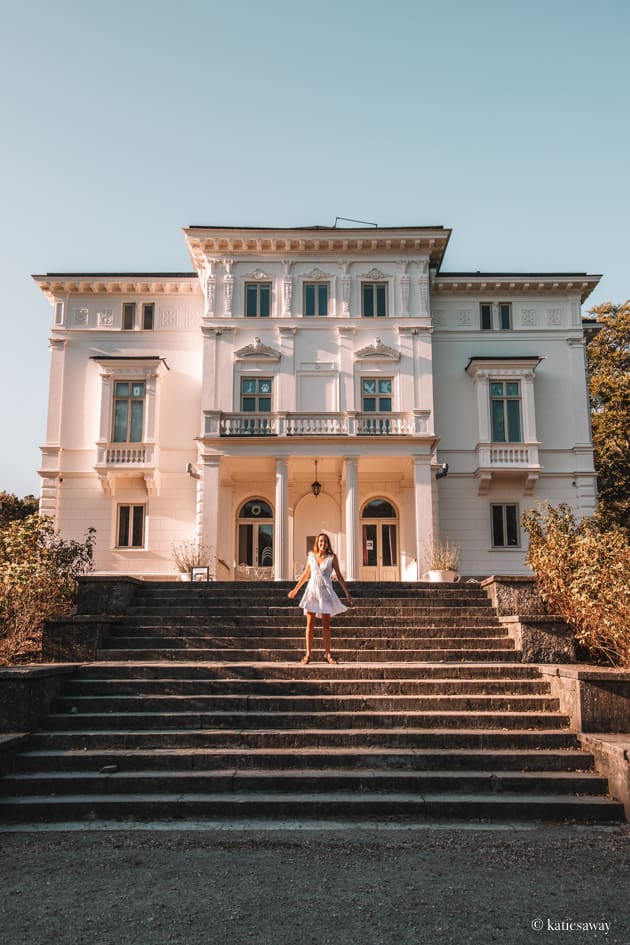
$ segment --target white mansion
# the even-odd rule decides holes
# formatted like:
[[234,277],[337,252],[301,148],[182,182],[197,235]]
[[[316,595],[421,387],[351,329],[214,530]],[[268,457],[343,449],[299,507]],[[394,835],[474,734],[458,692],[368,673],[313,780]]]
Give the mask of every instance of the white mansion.
[[447,273],[440,269],[451,231],[441,227],[345,228],[232,228],[195,226],[184,230],[195,272],[51,274],[33,277],[52,304],[51,373],[46,444],[42,447],[41,513],[53,516],[64,537],[81,538],[89,525],[97,528],[96,573],[174,578],[173,542],[195,538],[213,549],[212,567],[220,581],[248,576],[292,578],[316,532],[328,531],[347,579],[416,581],[426,569],[426,550],[437,536],[460,544],[462,576],[527,572],[520,513],[542,500],[569,503],[580,516],[593,513],[596,491],[589,423],[581,307],[600,277],[573,273]]

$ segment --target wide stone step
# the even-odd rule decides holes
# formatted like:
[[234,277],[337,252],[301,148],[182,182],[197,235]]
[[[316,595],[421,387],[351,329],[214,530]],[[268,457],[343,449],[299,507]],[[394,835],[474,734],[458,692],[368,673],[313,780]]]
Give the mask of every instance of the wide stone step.
[[449,729],[387,728],[351,728],[285,729],[260,731],[241,729],[176,729],[171,727],[160,730],[151,729],[117,730],[108,727],[102,730],[36,731],[28,743],[34,750],[79,751],[86,749],[185,749],[189,750],[237,748],[241,751],[253,749],[290,749],[300,751],[311,748],[375,748],[381,751],[396,749],[483,749],[491,752],[497,749],[575,749],[580,746],[574,732],[556,727],[527,730],[515,729],[453,728]]
[[[154,605],[141,607],[135,606],[128,609],[124,618],[127,621],[156,616],[170,620],[176,620],[182,618],[195,618],[216,621],[253,621],[275,620],[286,621],[304,620],[304,612],[296,607],[278,607],[258,605],[249,607],[239,606],[228,608],[224,606],[188,605]],[[354,619],[366,621],[382,620],[393,621],[401,620],[405,621],[437,619],[463,621],[470,619],[488,619],[494,617],[494,611],[484,606],[473,607],[469,606],[454,607],[388,606],[363,606],[355,603],[345,612],[336,616],[336,621],[346,622]]]
[[[167,649],[209,649],[213,648],[238,650],[279,649],[285,648],[293,650],[303,648],[305,635],[271,635],[265,636],[244,635],[240,636],[216,635],[187,636],[183,635],[109,636],[103,641],[104,648],[123,648],[136,649],[160,647]],[[348,636],[340,633],[333,635],[333,646],[339,651],[355,647],[364,650],[397,650],[401,651],[443,647],[449,648],[514,650],[514,641],[506,636],[499,636],[488,633],[478,635],[451,636],[449,631],[445,631],[443,636],[431,631],[424,636],[387,638],[383,637]]]
[[262,748],[213,748],[209,749],[161,748],[149,749],[83,749],[75,752],[48,750],[24,750],[14,757],[12,768],[13,772],[81,772],[95,774],[105,767],[119,771],[201,771],[225,769],[244,771],[252,769],[321,770],[353,769],[454,772],[480,771],[491,772],[541,772],[558,771],[577,772],[592,771],[594,764],[593,755],[582,750],[545,748],[496,748],[492,750],[460,748],[426,748],[422,749],[386,748],[309,747],[296,752],[293,748],[277,747],[272,751]]
[[81,730],[88,731],[124,730],[217,729],[258,731],[292,729],[298,726],[301,730],[326,729],[454,729],[463,728],[529,730],[568,726],[567,716],[533,711],[477,711],[473,713],[464,710],[418,711],[343,711],[293,711],[290,715],[285,711],[176,711],[172,709],[167,711],[147,711],[106,713],[92,712],[49,713],[43,724],[45,729],[61,731]]
[[[124,617],[112,625],[111,633],[137,634],[144,628],[156,633],[174,631],[185,634],[203,632],[222,633],[242,633],[267,631],[271,629],[305,632],[305,620],[303,615],[280,617],[210,617],[206,615],[173,617],[169,616],[143,616],[135,618]],[[489,628],[492,632],[506,633],[499,622],[487,614],[467,617],[456,621],[452,618],[439,617],[423,619],[419,617],[399,618],[383,615],[370,620],[358,614],[342,615],[335,618],[333,626],[335,631],[354,632],[370,635],[402,636],[417,633],[421,634],[433,628],[450,629],[456,634],[472,628],[478,629]]]
[[468,820],[478,819],[530,821],[535,820],[560,821],[619,822],[623,817],[623,806],[604,797],[579,797],[566,795],[505,794],[428,793],[421,796],[415,793],[360,794],[341,792],[309,794],[256,793],[210,794],[160,794],[154,796],[122,793],[100,796],[76,794],[53,798],[38,796],[1,799],[0,815],[5,822],[46,821],[72,821],[81,818],[152,820],[187,818],[213,820],[258,819],[337,820],[401,818],[405,821],[442,818]]
[[543,696],[549,693],[549,683],[542,679],[477,679],[473,678],[424,680],[361,680],[351,679],[319,680],[297,679],[291,680],[221,679],[205,679],[169,678],[149,679],[133,677],[129,679],[112,678],[70,679],[63,690],[69,700],[77,697],[94,699],[100,696],[136,696],[143,699],[154,696],[178,696],[190,698],[227,694],[245,696],[329,696],[333,697],[418,696],[425,698],[429,696]]
[[[340,662],[374,662],[381,663],[390,660],[394,662],[406,661],[419,663],[443,660],[467,662],[477,660],[486,662],[513,661],[519,656],[513,649],[494,647],[484,649],[443,646],[439,648],[421,648],[405,651],[390,649],[360,649],[356,647],[345,650],[335,647],[335,658]],[[201,661],[248,662],[280,662],[287,661],[291,651],[286,648],[265,649],[175,648],[162,648],[116,649],[109,647],[99,651],[99,659],[108,661],[133,660],[143,661],[152,660],[165,661],[189,660],[193,654]],[[296,647],[296,662],[298,662],[302,652]]]
[[52,708],[54,714],[134,713],[203,712],[267,712],[282,713],[347,712],[362,713],[370,711],[402,713],[427,712],[558,712],[559,700],[550,696],[482,695],[409,696],[372,694],[368,695],[242,695],[224,693],[219,695],[146,695],[68,696],[55,699]]
[[558,794],[562,793],[606,795],[607,780],[595,774],[568,772],[504,772],[472,771],[464,772],[352,770],[322,768],[304,771],[268,769],[163,772],[138,770],[134,771],[94,773],[69,772],[12,774],[0,780],[0,796],[61,796],[71,794],[109,795],[122,793],[152,795],[159,793],[224,794],[259,792],[287,793],[360,792],[364,794],[388,792],[401,792],[419,795],[438,792],[457,793],[510,793]]
[[[108,679],[134,679],[157,680],[163,679],[261,681],[306,682],[317,683],[324,681],[429,681],[451,679],[501,680],[512,679],[542,681],[537,666],[513,661],[498,662],[422,662],[411,665],[408,661],[396,662],[330,665],[318,659],[305,667],[293,661],[281,663],[248,662],[184,661],[177,663],[163,661],[136,663],[124,659],[120,661],[83,664],[80,669],[80,678],[85,680]],[[73,682],[78,679],[71,676]]]

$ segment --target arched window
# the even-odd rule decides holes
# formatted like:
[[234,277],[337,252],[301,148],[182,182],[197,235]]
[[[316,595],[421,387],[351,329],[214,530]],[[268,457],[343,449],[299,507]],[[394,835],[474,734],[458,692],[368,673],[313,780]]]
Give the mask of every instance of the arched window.
[[273,567],[273,509],[265,500],[255,498],[247,501],[241,508],[238,519],[238,565],[269,568]]

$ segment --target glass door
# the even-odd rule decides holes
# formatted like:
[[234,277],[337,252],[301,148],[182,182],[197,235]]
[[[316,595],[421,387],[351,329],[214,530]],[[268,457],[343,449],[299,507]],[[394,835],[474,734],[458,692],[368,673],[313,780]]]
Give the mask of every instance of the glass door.
[[396,513],[392,505],[384,500],[377,500],[370,501],[364,508],[362,515],[362,579],[370,581],[399,581],[397,529]]

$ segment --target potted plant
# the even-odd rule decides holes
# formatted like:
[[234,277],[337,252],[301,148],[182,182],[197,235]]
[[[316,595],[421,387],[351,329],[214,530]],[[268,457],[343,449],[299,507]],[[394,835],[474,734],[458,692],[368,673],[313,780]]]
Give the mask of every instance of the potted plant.
[[211,549],[202,542],[193,539],[189,539],[173,543],[172,548],[172,555],[175,565],[180,573],[180,580],[185,581],[190,581],[193,568],[204,567],[210,566],[211,560]]
[[428,571],[423,576],[434,582],[456,582],[460,580],[457,570],[459,565],[460,550],[459,546],[447,540],[443,541],[438,538],[428,550],[427,557]]

